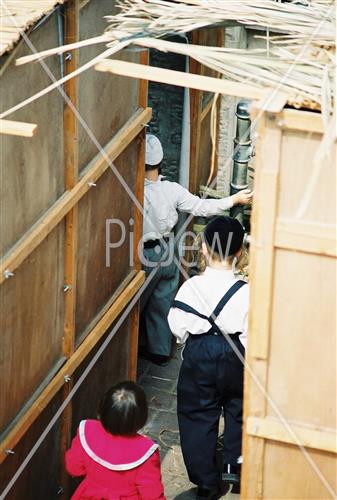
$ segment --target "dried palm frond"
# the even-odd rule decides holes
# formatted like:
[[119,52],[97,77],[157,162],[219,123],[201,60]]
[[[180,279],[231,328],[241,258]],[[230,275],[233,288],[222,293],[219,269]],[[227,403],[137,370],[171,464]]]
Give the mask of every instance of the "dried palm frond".
[[[324,122],[328,122],[334,104],[335,40],[335,0],[296,0],[296,2],[281,2],[274,0],[178,0],[174,2],[167,0],[120,0],[118,4],[120,11],[117,15],[107,17],[109,24],[103,38],[88,40],[88,44],[105,42],[114,46],[114,52],[131,44],[189,56],[233,81],[248,83],[257,87],[266,87],[284,91],[288,94],[288,103],[296,107],[322,109]],[[234,49],[174,43],[158,39],[168,35],[184,33],[203,27],[210,27],[233,22],[237,24],[259,27],[266,29],[266,44],[266,50]],[[67,45],[25,58],[25,62],[85,46],[85,40],[75,44]],[[77,70],[77,75],[94,64],[90,61],[84,67]],[[59,81],[44,92],[48,91],[63,82]],[[41,96],[37,94],[30,101]],[[66,77],[71,78],[74,74]]]
[[271,48],[268,52],[264,49],[235,49],[183,44],[148,38],[136,40],[137,45],[153,48],[165,52],[172,52],[188,56],[232,80],[260,87],[276,88],[287,93],[289,97],[288,102],[297,107],[310,107],[314,109],[323,109],[328,113],[332,104],[334,86],[333,82],[335,65],[333,52],[315,47],[302,48],[297,46],[285,48],[276,46]]
[[167,0],[125,0],[116,4],[122,12],[113,16],[107,16],[107,20],[110,24],[107,30],[114,38],[142,36],[161,37],[171,34],[185,33],[200,28],[221,24],[227,22],[266,28],[270,30],[288,34],[295,38],[310,39],[314,42],[324,45],[330,45],[335,43],[334,0],[318,0],[290,2],[280,2],[273,0],[180,0],[174,2]]

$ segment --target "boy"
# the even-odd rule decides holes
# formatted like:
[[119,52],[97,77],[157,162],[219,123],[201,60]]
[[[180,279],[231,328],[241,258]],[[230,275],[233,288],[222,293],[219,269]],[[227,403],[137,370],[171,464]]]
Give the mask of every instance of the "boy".
[[207,261],[207,266],[205,272],[186,281],[179,290],[168,316],[169,327],[179,343],[186,343],[183,353],[183,359],[178,382],[178,418],[182,451],[185,463],[190,480],[198,486],[197,499],[215,499],[219,497],[220,474],[216,464],[216,448],[220,416],[223,409],[225,424],[223,450],[223,470],[222,479],[227,483],[233,484],[232,492],[239,492],[242,420],[243,374],[243,361],[247,331],[248,301],[248,284],[236,279],[232,270],[234,258],[239,256],[242,250],[244,231],[241,225],[236,219],[221,216],[212,220],[205,228],[202,249]]

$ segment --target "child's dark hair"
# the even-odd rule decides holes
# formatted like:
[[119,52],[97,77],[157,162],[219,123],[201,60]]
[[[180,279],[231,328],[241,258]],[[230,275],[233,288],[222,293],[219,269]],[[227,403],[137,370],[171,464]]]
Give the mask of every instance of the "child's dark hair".
[[146,423],[148,414],[148,410],[146,396],[142,388],[134,382],[130,381],[125,381],[117,384],[109,389],[102,398],[99,409],[99,417],[102,424],[105,429],[112,434],[116,435],[131,436],[137,433]]

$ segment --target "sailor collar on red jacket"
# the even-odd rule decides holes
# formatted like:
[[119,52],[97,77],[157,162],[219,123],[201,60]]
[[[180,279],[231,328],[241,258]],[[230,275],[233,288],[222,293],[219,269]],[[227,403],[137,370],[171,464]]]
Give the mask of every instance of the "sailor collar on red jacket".
[[158,449],[158,445],[148,438],[139,434],[131,437],[121,436],[114,436],[105,430],[100,421],[96,420],[84,420],[80,422],[79,431],[79,437],[83,448],[90,458],[99,464],[111,470],[118,471],[123,471],[132,469],[142,464]]

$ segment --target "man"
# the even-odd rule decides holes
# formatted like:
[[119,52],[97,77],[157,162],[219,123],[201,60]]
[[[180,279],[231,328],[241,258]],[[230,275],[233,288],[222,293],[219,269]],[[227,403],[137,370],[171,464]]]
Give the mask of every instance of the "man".
[[[159,268],[152,278],[143,294],[141,301],[142,323],[146,332],[146,350],[142,352],[147,358],[157,364],[162,365],[167,363],[171,352],[172,336],[166,319],[178,287],[179,271],[173,258],[167,262],[168,247],[169,239],[171,244],[171,253],[178,257],[177,252],[172,250],[172,244],[173,230],[178,220],[178,212],[190,213],[196,216],[209,217],[220,214],[237,204],[245,205],[251,202],[252,194],[249,190],[243,190],[236,194],[222,199],[202,199],[194,195],[177,183],[165,180],[160,174],[160,169],[164,154],[162,146],[158,138],[151,134],[146,134],[145,163],[144,214],[143,230],[144,252],[143,250],[144,270],[148,276],[157,264]],[[159,261],[165,261],[161,265]]]

